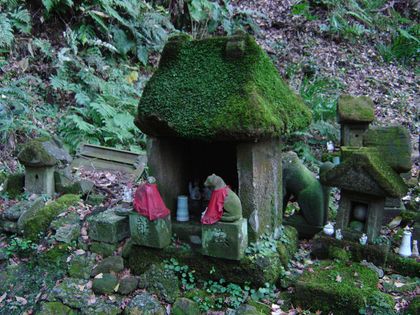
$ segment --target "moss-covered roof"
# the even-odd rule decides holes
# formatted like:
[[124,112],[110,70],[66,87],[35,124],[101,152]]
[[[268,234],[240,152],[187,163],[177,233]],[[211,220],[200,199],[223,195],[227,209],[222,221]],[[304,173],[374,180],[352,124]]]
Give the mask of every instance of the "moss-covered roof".
[[407,187],[401,177],[382,159],[378,156],[378,151],[372,148],[356,148],[342,147],[342,153],[341,155],[343,162],[337,166],[321,175],[321,182],[327,185],[357,192],[368,194],[383,196],[401,197],[407,193]]
[[287,85],[280,77],[275,67],[268,56],[250,35],[238,35],[231,37],[214,37],[201,40],[190,40],[185,37],[176,37],[169,41],[164,48],[159,66],[151,79],[147,83],[138,107],[137,126],[147,134],[157,136],[174,136],[192,139],[215,140],[230,140],[274,137],[303,128],[310,123],[311,117],[309,110],[302,101]]
[[18,155],[18,158],[21,163],[26,166],[37,167],[49,166],[53,166],[57,164],[58,160],[47,150],[44,144],[51,140],[48,138],[37,138],[39,139],[34,139],[30,141],[23,145],[22,149]]
[[358,97],[349,95],[342,95],[338,100],[337,108],[338,122],[341,123],[345,122],[350,123],[369,123],[373,121],[375,117],[374,110],[373,101],[369,97],[363,96]]

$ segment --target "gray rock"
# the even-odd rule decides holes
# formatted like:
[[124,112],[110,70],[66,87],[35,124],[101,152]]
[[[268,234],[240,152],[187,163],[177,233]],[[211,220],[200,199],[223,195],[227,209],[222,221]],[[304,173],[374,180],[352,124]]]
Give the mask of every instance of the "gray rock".
[[171,310],[171,314],[174,315],[195,315],[200,314],[200,312],[199,307],[197,303],[189,299],[185,298],[178,298],[173,305]]
[[120,256],[110,256],[99,262],[97,266],[93,269],[91,274],[93,277],[101,273],[108,273],[113,272],[117,273],[122,271],[124,269],[124,265],[123,258]]
[[102,294],[108,294],[113,293],[118,283],[118,280],[116,276],[112,274],[103,274],[102,277],[95,278],[93,279],[92,288],[95,293]]
[[92,254],[94,255],[80,255],[74,256],[71,260],[68,265],[68,272],[70,276],[70,277],[75,278],[85,279],[89,279],[90,277],[91,272],[95,264],[96,260],[96,255]]
[[120,284],[118,289],[118,293],[124,295],[130,294],[132,292],[136,289],[138,284],[138,280],[136,277],[132,276],[128,276],[128,277],[123,278],[120,280]]
[[377,273],[379,278],[383,278],[384,274],[384,272],[383,270],[372,263],[365,260],[364,259],[361,263],[361,264],[374,271]]
[[57,241],[62,242],[68,244],[72,242],[73,240],[77,240],[80,235],[81,229],[80,225],[78,224],[69,224],[61,227],[57,230],[55,235],[54,237]]
[[90,250],[93,252],[98,254],[104,257],[112,256],[114,252],[117,248],[116,244],[110,244],[102,242],[92,242],[90,246]]
[[4,220],[16,221],[18,220],[22,213],[29,209],[33,203],[32,201],[22,201],[8,208],[4,211],[2,216]]
[[83,309],[88,303],[89,299],[93,293],[93,291],[87,288],[87,280],[76,279],[70,278],[66,278],[59,284],[54,287],[51,292],[50,296],[50,300],[55,301],[60,301],[64,304],[72,308]]
[[159,301],[149,293],[143,292],[133,298],[125,309],[124,314],[127,315],[164,315],[166,314],[165,310],[162,305],[160,305]]
[[174,303],[176,299],[180,296],[179,281],[178,277],[170,270],[166,270],[160,266],[152,265],[145,273],[140,276],[139,283],[139,287],[147,289],[147,291],[157,295],[159,298],[164,300],[169,303]]
[[59,217],[55,219],[51,222],[50,226],[53,230],[57,230],[61,227],[65,225],[69,225],[78,224],[80,223],[80,219],[79,215],[75,212],[70,212],[63,216]]
[[16,233],[18,232],[17,223],[16,221],[2,220],[0,222],[0,230],[10,233]]

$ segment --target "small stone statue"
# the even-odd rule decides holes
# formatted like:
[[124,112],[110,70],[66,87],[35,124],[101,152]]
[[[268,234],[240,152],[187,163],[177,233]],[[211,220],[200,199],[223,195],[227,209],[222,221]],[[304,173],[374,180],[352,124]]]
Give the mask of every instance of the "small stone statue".
[[368,238],[366,234],[364,232],[361,237],[359,239],[359,243],[362,245],[366,245],[367,243]]
[[323,231],[326,235],[330,236],[334,234],[334,226],[330,223],[332,222],[329,222],[324,226]]
[[335,237],[337,240],[341,240],[343,239],[343,235],[342,234],[341,229],[337,229],[335,232]]
[[228,222],[233,222],[238,220],[242,218],[242,206],[239,198],[225,183],[222,178],[212,173],[205,181],[204,186],[212,189],[211,197],[207,208],[203,214],[201,220],[202,224],[213,224],[219,221]]
[[419,257],[418,242],[417,240],[413,240],[413,244],[412,255],[413,258],[417,258]]

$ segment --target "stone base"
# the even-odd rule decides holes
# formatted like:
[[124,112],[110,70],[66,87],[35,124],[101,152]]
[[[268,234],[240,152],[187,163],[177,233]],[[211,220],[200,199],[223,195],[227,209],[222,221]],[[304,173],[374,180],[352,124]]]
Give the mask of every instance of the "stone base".
[[243,218],[243,219],[231,223],[225,222],[220,222],[210,225],[202,225],[202,246],[203,254],[208,256],[233,260],[240,260],[244,255],[245,250],[248,245],[247,220]]
[[129,236],[129,225],[128,218],[120,216],[115,213],[115,209],[110,209],[93,216],[88,219],[89,225],[89,236],[92,240],[109,243],[113,244],[118,242]]
[[135,212],[131,212],[129,216],[129,223],[130,227],[131,239],[133,243],[138,245],[155,248],[162,248],[167,247],[171,243],[172,231],[171,221],[170,216],[164,218],[151,221],[146,217],[142,216]]
[[52,196],[55,192],[55,185],[54,174],[55,168],[54,166],[48,167],[38,167],[38,168],[26,166],[25,173],[25,192],[32,194],[46,194]]

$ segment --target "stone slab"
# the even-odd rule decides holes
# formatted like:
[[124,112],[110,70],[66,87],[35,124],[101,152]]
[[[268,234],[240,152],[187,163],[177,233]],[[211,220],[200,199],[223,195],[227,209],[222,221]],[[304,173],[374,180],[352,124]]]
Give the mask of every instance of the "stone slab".
[[155,248],[163,248],[168,246],[171,242],[172,233],[172,229],[171,220],[169,215],[164,218],[151,221],[147,217],[142,216],[135,212],[131,212],[129,216],[129,223],[130,227],[131,239],[133,243],[138,245]]
[[243,257],[248,244],[248,240],[247,219],[242,219],[234,222],[220,222],[210,225],[202,225],[202,246],[203,254],[209,256],[219,258],[223,258],[231,260],[239,260]]
[[89,225],[89,237],[93,240],[112,244],[120,241],[129,236],[129,225],[128,218],[120,216],[116,214],[114,209],[109,209],[93,216],[88,219]]

